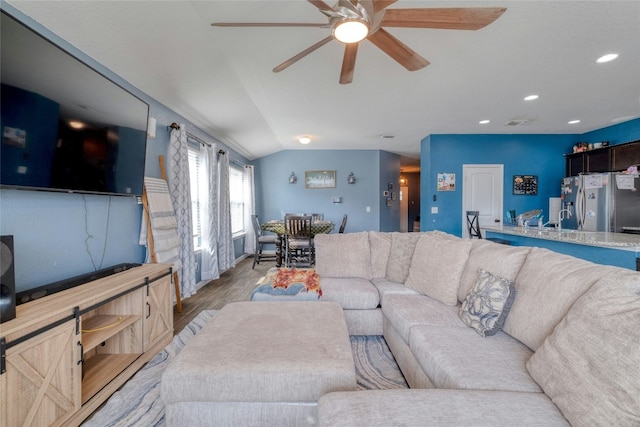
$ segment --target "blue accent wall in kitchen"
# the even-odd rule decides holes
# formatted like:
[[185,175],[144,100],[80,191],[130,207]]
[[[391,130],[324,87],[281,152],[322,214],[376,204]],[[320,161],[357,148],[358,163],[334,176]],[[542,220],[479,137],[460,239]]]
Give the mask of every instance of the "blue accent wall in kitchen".
[[[436,229],[462,236],[462,164],[504,164],[504,210],[514,209],[517,213],[540,208],[548,220],[548,197],[559,197],[560,181],[565,172],[565,154],[571,153],[573,145],[577,142],[590,142],[609,141],[611,146],[640,139],[640,119],[633,120],[583,134],[541,134],[529,135],[519,134],[507,135],[485,134],[439,134],[426,136],[421,142],[421,231]],[[538,196],[512,195],[512,179],[515,174],[530,175],[539,175]],[[456,190],[452,192],[436,192],[436,173],[456,173]],[[431,207],[438,207],[438,214],[431,214]]]
[[[576,136],[570,135],[432,135],[422,141],[421,180],[421,230],[441,230],[461,237],[463,224],[462,209],[462,164],[504,164],[504,210],[514,209],[517,213],[533,209],[543,209],[545,215],[548,208],[548,198],[559,196],[560,181],[564,174],[565,166],[564,153],[570,152]],[[512,195],[512,177],[516,175],[538,175],[538,194],[534,196]],[[456,177],[456,191],[437,192],[436,179],[437,173],[454,173]],[[431,214],[431,207],[438,207],[438,214]]]

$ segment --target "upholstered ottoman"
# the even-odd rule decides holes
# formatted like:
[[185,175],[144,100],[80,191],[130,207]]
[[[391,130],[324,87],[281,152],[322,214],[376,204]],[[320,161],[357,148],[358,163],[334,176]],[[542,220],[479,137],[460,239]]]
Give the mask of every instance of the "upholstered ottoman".
[[233,302],[226,306],[188,343],[164,372],[161,384],[161,395],[166,407],[166,426],[201,425],[234,426],[302,426],[316,424],[317,401],[324,394],[334,391],[356,390],[355,368],[345,320],[340,305],[331,302],[281,301]]

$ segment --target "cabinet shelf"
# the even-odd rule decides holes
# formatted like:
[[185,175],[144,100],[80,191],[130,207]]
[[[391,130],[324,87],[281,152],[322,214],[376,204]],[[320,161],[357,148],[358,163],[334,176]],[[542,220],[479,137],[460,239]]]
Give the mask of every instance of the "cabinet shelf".
[[98,354],[84,361],[84,374],[82,382],[82,405],[86,402],[105,386],[111,382],[121,372],[138,358],[140,354]]
[[85,354],[119,332],[125,329],[132,324],[142,318],[138,315],[96,315],[82,321],[82,341]]

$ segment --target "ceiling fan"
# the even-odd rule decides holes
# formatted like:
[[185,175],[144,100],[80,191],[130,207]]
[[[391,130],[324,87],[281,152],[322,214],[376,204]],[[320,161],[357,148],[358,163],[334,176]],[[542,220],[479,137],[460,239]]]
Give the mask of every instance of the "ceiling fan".
[[398,0],[340,0],[333,8],[322,0],[307,0],[329,19],[327,23],[264,23],[248,22],[231,23],[213,22],[211,26],[224,27],[309,27],[332,28],[332,34],[275,67],[272,72],[280,72],[332,40],[337,40],[345,44],[345,48],[339,84],[352,83],[358,46],[360,41],[367,39],[409,71],[419,70],[429,65],[429,61],[418,54],[388,32],[383,27],[427,28],[438,29],[477,30],[491,24],[505,12],[507,8],[436,8],[386,9]]

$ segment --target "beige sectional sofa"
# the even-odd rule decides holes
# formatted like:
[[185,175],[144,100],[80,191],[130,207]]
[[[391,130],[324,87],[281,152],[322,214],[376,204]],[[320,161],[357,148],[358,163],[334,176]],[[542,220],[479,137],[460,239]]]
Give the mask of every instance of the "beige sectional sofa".
[[316,236],[316,269],[321,278],[324,299],[341,303],[351,335],[383,335],[411,388],[407,390],[337,392],[325,394],[318,402],[319,424],[324,426],[423,425],[517,425],[640,426],[640,273],[625,269],[596,264],[540,248],[506,246],[483,240],[462,239],[440,232],[412,233],[362,232]]

